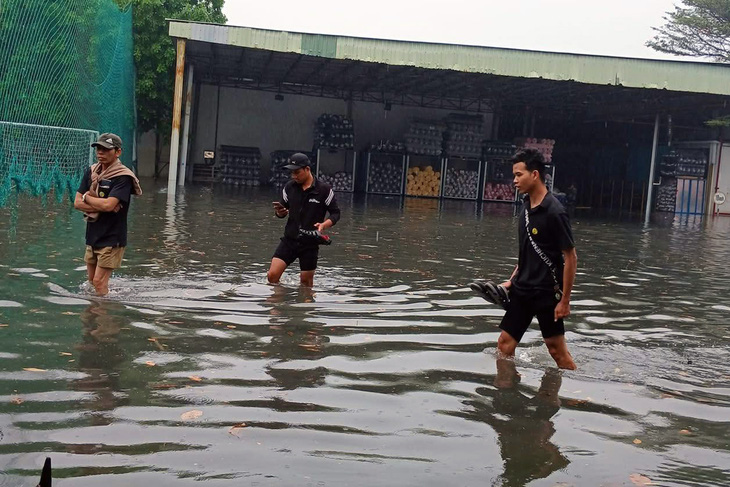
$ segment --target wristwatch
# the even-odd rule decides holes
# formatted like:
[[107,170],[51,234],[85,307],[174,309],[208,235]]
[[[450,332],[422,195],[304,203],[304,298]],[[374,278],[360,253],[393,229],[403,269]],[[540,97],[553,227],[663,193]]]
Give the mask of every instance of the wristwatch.
[[86,203],[85,202],[86,194],[85,192],[82,196],[82,202]]

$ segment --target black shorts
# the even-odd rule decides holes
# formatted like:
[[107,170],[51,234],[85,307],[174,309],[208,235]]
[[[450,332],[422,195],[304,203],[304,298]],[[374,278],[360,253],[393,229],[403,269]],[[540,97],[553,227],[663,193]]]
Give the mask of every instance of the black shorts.
[[557,321],[554,320],[554,312],[557,302],[550,291],[543,296],[525,297],[510,291],[510,302],[499,327],[506,332],[519,343],[535,317],[537,318],[543,338],[549,338],[565,334],[564,322],[562,318]]
[[317,267],[319,246],[303,246],[300,242],[286,238],[282,238],[277,248],[274,253],[273,257],[280,259],[288,266],[299,258],[300,268],[301,271],[314,271]]

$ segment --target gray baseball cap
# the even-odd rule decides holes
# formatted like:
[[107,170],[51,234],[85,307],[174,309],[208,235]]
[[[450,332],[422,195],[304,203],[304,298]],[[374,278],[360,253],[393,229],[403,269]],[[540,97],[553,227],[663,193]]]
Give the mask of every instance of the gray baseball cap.
[[91,144],[92,147],[101,147],[107,149],[111,149],[115,148],[122,149],[122,142],[121,138],[117,135],[112,133],[104,133],[99,136],[97,141]]

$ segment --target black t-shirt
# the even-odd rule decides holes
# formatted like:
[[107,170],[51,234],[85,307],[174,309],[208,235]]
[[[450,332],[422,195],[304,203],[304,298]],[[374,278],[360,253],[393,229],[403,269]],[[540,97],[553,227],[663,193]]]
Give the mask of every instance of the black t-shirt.
[[334,192],[329,185],[320,181],[315,178],[311,187],[304,191],[301,185],[292,180],[288,182],[282,191],[280,203],[289,210],[288,219],[284,234],[285,238],[296,240],[299,235],[299,229],[314,230],[314,223],[323,223],[328,212],[333,225],[337,223],[340,217],[340,212]]
[[[123,247],[127,245],[127,217],[133,186],[133,182],[131,176],[120,176],[99,181],[98,196],[104,198],[115,197],[120,201],[122,208],[117,212],[100,212],[98,219],[94,222],[87,222],[86,237],[86,244],[95,248],[110,247]],[[78,193],[85,194],[91,187],[91,168],[86,171],[78,189]]]
[[525,196],[518,223],[519,257],[517,274],[513,280],[513,285],[520,295],[533,296],[547,292],[554,293],[555,281],[549,267],[540,257],[532,246],[527,234],[525,212],[529,211],[529,230],[533,240],[552,262],[556,269],[556,277],[562,290],[564,262],[563,251],[571,249],[575,247],[569,218],[563,206],[552,193],[548,193],[540,204],[536,208],[531,208],[529,198]]

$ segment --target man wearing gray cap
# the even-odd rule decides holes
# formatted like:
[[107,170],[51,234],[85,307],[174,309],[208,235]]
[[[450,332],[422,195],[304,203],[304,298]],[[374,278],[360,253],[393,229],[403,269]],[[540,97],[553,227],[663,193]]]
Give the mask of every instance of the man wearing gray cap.
[[85,173],[75,197],[74,207],[83,213],[87,223],[85,260],[87,268],[88,279],[93,285],[98,296],[108,295],[108,283],[113,270],[120,267],[127,243],[127,216],[132,194],[141,195],[142,191],[137,178],[132,171],[122,164],[119,158],[122,152],[122,140],[118,135],[104,132],[92,146],[96,149],[97,163],[92,165]]
[[305,154],[296,153],[289,157],[289,163],[283,169],[291,172],[292,179],[283,189],[280,200],[273,203],[276,216],[280,218],[289,217],[285,228],[285,232],[274,254],[267,276],[270,283],[278,283],[281,276],[287,267],[296,260],[300,260],[300,283],[304,286],[312,287],[315,271],[317,267],[319,243],[329,243],[329,239],[321,237],[317,232],[322,232],[336,224],[340,217],[340,213],[334,192],[329,185],[316,179],[311,171],[309,158]]

